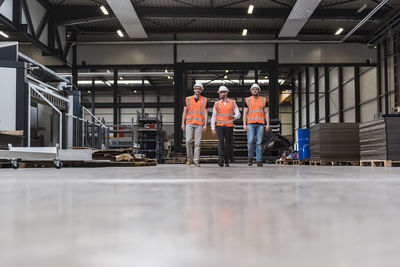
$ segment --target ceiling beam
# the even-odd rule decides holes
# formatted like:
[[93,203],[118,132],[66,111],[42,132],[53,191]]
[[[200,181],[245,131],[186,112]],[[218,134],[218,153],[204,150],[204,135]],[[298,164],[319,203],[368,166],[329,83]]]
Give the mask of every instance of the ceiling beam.
[[[241,8],[204,8],[182,7],[175,8],[143,7],[134,8],[141,19],[146,18],[183,18],[192,19],[196,18],[200,19],[205,18],[236,19],[248,18],[249,19],[279,19],[286,20],[290,12],[290,8],[259,8],[255,9],[252,15],[247,14],[247,9]],[[92,20],[96,21],[114,19],[115,15],[104,16],[101,12],[99,8],[93,8],[93,6],[55,6],[54,12],[57,24],[66,24],[80,21],[84,23]],[[364,19],[365,13],[371,10],[365,10],[362,14],[358,13],[356,9],[317,9],[310,18],[310,20],[322,20],[326,21],[333,20],[341,20],[348,21]],[[380,10],[375,14],[373,19],[378,21],[383,19],[387,12]]]

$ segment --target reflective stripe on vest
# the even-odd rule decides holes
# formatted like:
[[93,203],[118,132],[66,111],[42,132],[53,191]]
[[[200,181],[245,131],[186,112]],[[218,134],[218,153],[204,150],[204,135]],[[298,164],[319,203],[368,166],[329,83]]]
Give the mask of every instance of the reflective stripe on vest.
[[266,98],[260,96],[261,100],[261,101],[257,99],[257,100],[252,96],[247,98],[246,99],[246,103],[248,107],[247,120],[248,123],[256,123],[265,124],[265,116]]
[[[187,111],[186,120],[186,124],[195,124],[204,125],[205,123],[205,111],[207,99],[204,97],[200,96],[200,99],[195,103],[194,96],[191,96],[186,98]],[[201,103],[200,100],[201,99],[202,99]]]
[[[236,103],[234,100],[228,100],[226,104],[221,108],[220,107],[220,101],[216,102],[215,104],[215,108],[217,112],[217,115],[215,115],[219,118],[216,121],[216,125],[218,126],[222,126],[233,127],[233,119],[229,119],[228,116],[233,116],[234,114],[234,110]],[[228,106],[227,108],[229,102],[231,102],[230,110],[228,110]],[[221,113],[221,109],[223,113]]]

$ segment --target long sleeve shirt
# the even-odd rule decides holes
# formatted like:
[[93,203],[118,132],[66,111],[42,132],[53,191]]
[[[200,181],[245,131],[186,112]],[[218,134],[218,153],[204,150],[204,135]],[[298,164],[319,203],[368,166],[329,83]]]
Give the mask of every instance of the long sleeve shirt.
[[[211,129],[214,130],[215,130],[216,123],[216,119],[217,111],[214,105],[211,121]],[[234,112],[234,120],[239,119],[241,115],[237,106],[238,105],[235,105]],[[223,105],[226,105],[226,102],[219,100]]]

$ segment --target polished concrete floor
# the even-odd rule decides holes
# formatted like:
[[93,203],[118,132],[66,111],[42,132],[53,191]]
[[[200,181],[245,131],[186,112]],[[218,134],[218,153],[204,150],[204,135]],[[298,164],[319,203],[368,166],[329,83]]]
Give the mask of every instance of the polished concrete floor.
[[160,165],[156,167],[121,168],[85,168],[0,170],[0,266],[9,267],[33,266],[44,267],[194,267],[221,266],[326,267],[396,267],[400,266],[400,168],[286,166],[276,165],[265,165],[262,169],[241,164],[232,164],[230,168],[220,168],[213,164],[199,167],[180,165]]

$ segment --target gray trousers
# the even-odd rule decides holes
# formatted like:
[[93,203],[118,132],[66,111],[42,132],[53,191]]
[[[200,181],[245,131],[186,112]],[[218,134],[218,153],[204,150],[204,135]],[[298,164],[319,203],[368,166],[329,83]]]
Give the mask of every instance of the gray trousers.
[[[200,149],[203,125],[191,124],[186,124],[186,143],[187,157],[189,160],[193,158],[193,161],[197,162],[199,161],[200,153]],[[193,139],[193,133],[195,138],[194,144],[195,148],[194,149],[194,156],[193,153],[192,141]]]

